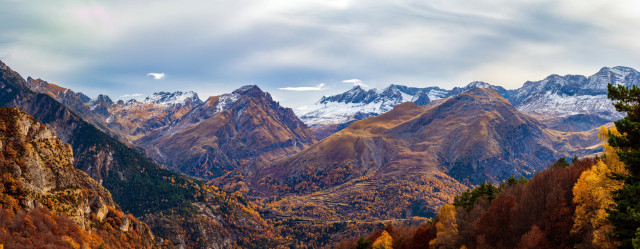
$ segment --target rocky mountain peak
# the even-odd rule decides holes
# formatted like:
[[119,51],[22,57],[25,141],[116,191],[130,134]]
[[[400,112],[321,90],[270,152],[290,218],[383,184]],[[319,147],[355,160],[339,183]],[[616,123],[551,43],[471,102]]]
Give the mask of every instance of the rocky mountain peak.
[[500,86],[496,86],[485,82],[479,81],[474,81],[470,83],[463,87],[456,87],[449,91],[446,95],[448,97],[454,96],[468,90],[475,88],[491,88],[497,90],[501,95],[505,97],[509,97],[511,95],[511,91],[507,90]]
[[474,81],[470,83],[464,88],[468,89],[475,88],[491,88],[494,86],[490,84],[482,81]]
[[265,93],[256,85],[246,85],[237,89],[232,92],[234,94],[244,95],[254,93]]
[[639,72],[632,68],[623,66],[617,66],[613,67],[604,67],[599,70],[597,74],[613,74],[624,77],[630,74],[639,74],[637,73]]
[[52,83],[46,81],[39,78],[35,79],[31,77],[27,77],[27,83],[29,84],[29,88],[42,93],[48,94],[54,98],[62,100],[65,99],[68,101],[77,98],[76,94],[71,90]]
[[3,62],[0,60],[0,88],[2,88],[2,84],[1,82],[5,82],[6,83],[11,84],[19,88],[29,89],[29,85],[28,84],[21,75],[14,71],[8,66]]
[[88,104],[91,100],[91,98],[81,92],[76,93],[77,96],[83,103]]
[[111,105],[114,103],[109,96],[101,94],[99,94],[96,98],[91,101],[91,105],[93,106],[95,105],[104,103],[105,104]]
[[463,93],[470,96],[487,97],[491,97],[503,99],[505,98],[500,94],[498,90],[493,88],[487,87],[474,87],[476,88],[471,88]]
[[185,92],[177,91],[172,93],[168,92],[158,92],[153,94],[149,96],[143,101],[144,103],[159,104],[184,104],[187,102],[199,103],[203,102],[198,98],[198,96],[195,92],[191,91]]
[[[284,108],[272,99],[270,95],[254,85],[240,87],[231,93],[211,97],[203,104],[195,107],[187,113],[167,126],[140,138],[137,143],[145,147],[150,155],[159,161],[188,174],[204,178],[214,178],[226,173],[230,170],[245,165],[249,162],[270,161],[304,149],[315,141],[312,134],[305,125],[298,119],[290,108]],[[190,146],[183,146],[188,142]]]
[[89,103],[89,105],[92,110],[99,109],[104,109],[103,111],[108,114],[107,108],[111,107],[114,103],[109,96],[101,94],[100,94],[94,99],[92,99]]
[[367,90],[363,89],[362,87],[358,85],[343,93],[338,95],[330,96],[322,98],[319,103],[335,102],[342,103],[370,103],[380,96],[375,89]]
[[640,84],[640,73],[632,68],[620,66],[617,66],[612,68],[608,67],[604,67],[597,73],[589,77],[589,81],[586,87],[591,89],[606,90],[607,83],[618,84],[622,84],[628,86]]

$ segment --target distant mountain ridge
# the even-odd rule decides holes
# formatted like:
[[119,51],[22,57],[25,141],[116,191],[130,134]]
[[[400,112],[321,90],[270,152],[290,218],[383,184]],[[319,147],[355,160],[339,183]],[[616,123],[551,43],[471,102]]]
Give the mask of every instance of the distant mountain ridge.
[[311,127],[316,127],[321,125],[340,124],[363,119],[381,114],[390,110],[395,106],[404,102],[414,102],[423,105],[435,100],[447,97],[447,91],[438,87],[419,88],[396,85],[392,85],[382,90],[373,89],[365,90],[360,86],[356,86],[344,93],[332,96],[322,97],[317,104],[306,109],[298,112],[301,120]]
[[605,67],[595,74],[591,76],[587,77],[580,75],[569,75],[563,76],[555,75],[551,75],[544,79],[539,81],[528,81],[511,96],[510,101],[520,109],[527,113],[537,115],[545,115],[561,117],[572,115],[580,113],[585,114],[592,114],[600,116],[604,118],[613,118],[617,120],[623,116],[615,110],[606,96],[607,92],[607,84],[622,85],[629,87],[640,84],[640,73],[632,68],[618,66],[611,68]]
[[546,123],[552,127],[568,131],[576,131],[594,128],[592,122],[596,126],[619,119],[624,115],[616,112],[606,95],[608,83],[617,84],[628,86],[640,84],[640,73],[633,68],[617,66],[612,68],[604,67],[593,76],[571,75],[562,76],[556,75],[551,75],[541,81],[528,81],[520,88],[511,91],[485,82],[475,81],[470,83],[464,87],[458,87],[448,90],[437,87],[416,88],[397,85],[392,85],[382,90],[373,89],[364,90],[359,85],[344,93],[332,96],[323,97],[315,104],[296,111],[303,122],[313,128],[315,133],[321,138],[331,133],[323,129],[345,128],[348,123],[384,113],[392,109],[395,105],[405,102],[413,102],[419,105],[424,105],[435,100],[454,96],[472,88],[491,88],[495,89],[518,109],[525,113],[546,119]]

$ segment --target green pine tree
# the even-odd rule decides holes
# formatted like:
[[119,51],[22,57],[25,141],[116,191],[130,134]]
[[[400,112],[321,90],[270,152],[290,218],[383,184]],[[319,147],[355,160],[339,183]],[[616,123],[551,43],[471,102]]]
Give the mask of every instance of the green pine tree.
[[615,86],[608,84],[608,98],[618,102],[613,103],[617,110],[622,112],[626,112],[627,116],[624,118],[615,122],[616,127],[622,136],[617,136],[610,133],[609,144],[617,149],[617,153],[629,172],[629,175],[613,175],[614,178],[623,180],[624,184],[623,188],[613,192],[616,205],[612,210],[608,210],[609,214],[608,217],[614,227],[612,236],[621,243],[619,248],[633,248],[633,240],[640,225],[640,88],[634,85],[630,88],[620,85]]

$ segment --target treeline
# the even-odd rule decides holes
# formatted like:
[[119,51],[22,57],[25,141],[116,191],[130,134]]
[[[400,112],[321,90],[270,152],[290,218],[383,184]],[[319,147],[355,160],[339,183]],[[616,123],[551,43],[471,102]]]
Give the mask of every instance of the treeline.
[[[590,238],[583,233],[572,233],[576,206],[573,200],[573,189],[582,174],[596,164],[595,159],[582,159],[569,166],[555,166],[539,173],[530,180],[510,178],[498,187],[491,184],[483,184],[456,197],[453,204],[444,205],[432,221],[416,227],[388,227],[361,239],[341,242],[336,248],[490,248],[572,248],[581,245],[592,248]],[[388,246],[376,247],[376,241],[380,245],[382,239]]]

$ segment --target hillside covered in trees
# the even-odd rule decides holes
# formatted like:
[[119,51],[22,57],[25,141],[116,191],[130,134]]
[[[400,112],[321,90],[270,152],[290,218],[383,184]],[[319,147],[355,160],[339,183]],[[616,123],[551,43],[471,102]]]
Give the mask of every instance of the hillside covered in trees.
[[491,184],[482,184],[457,196],[453,203],[442,206],[435,218],[421,225],[395,227],[391,225],[357,240],[353,238],[338,243],[335,248],[565,248],[640,248],[640,222],[638,208],[640,201],[640,127],[640,87],[609,86],[609,98],[615,101],[616,110],[628,113],[626,117],[616,122],[614,127],[600,127],[598,138],[603,142],[603,152],[594,158],[574,159],[570,165],[563,157],[547,169],[538,173],[529,180],[509,178],[497,187]]

